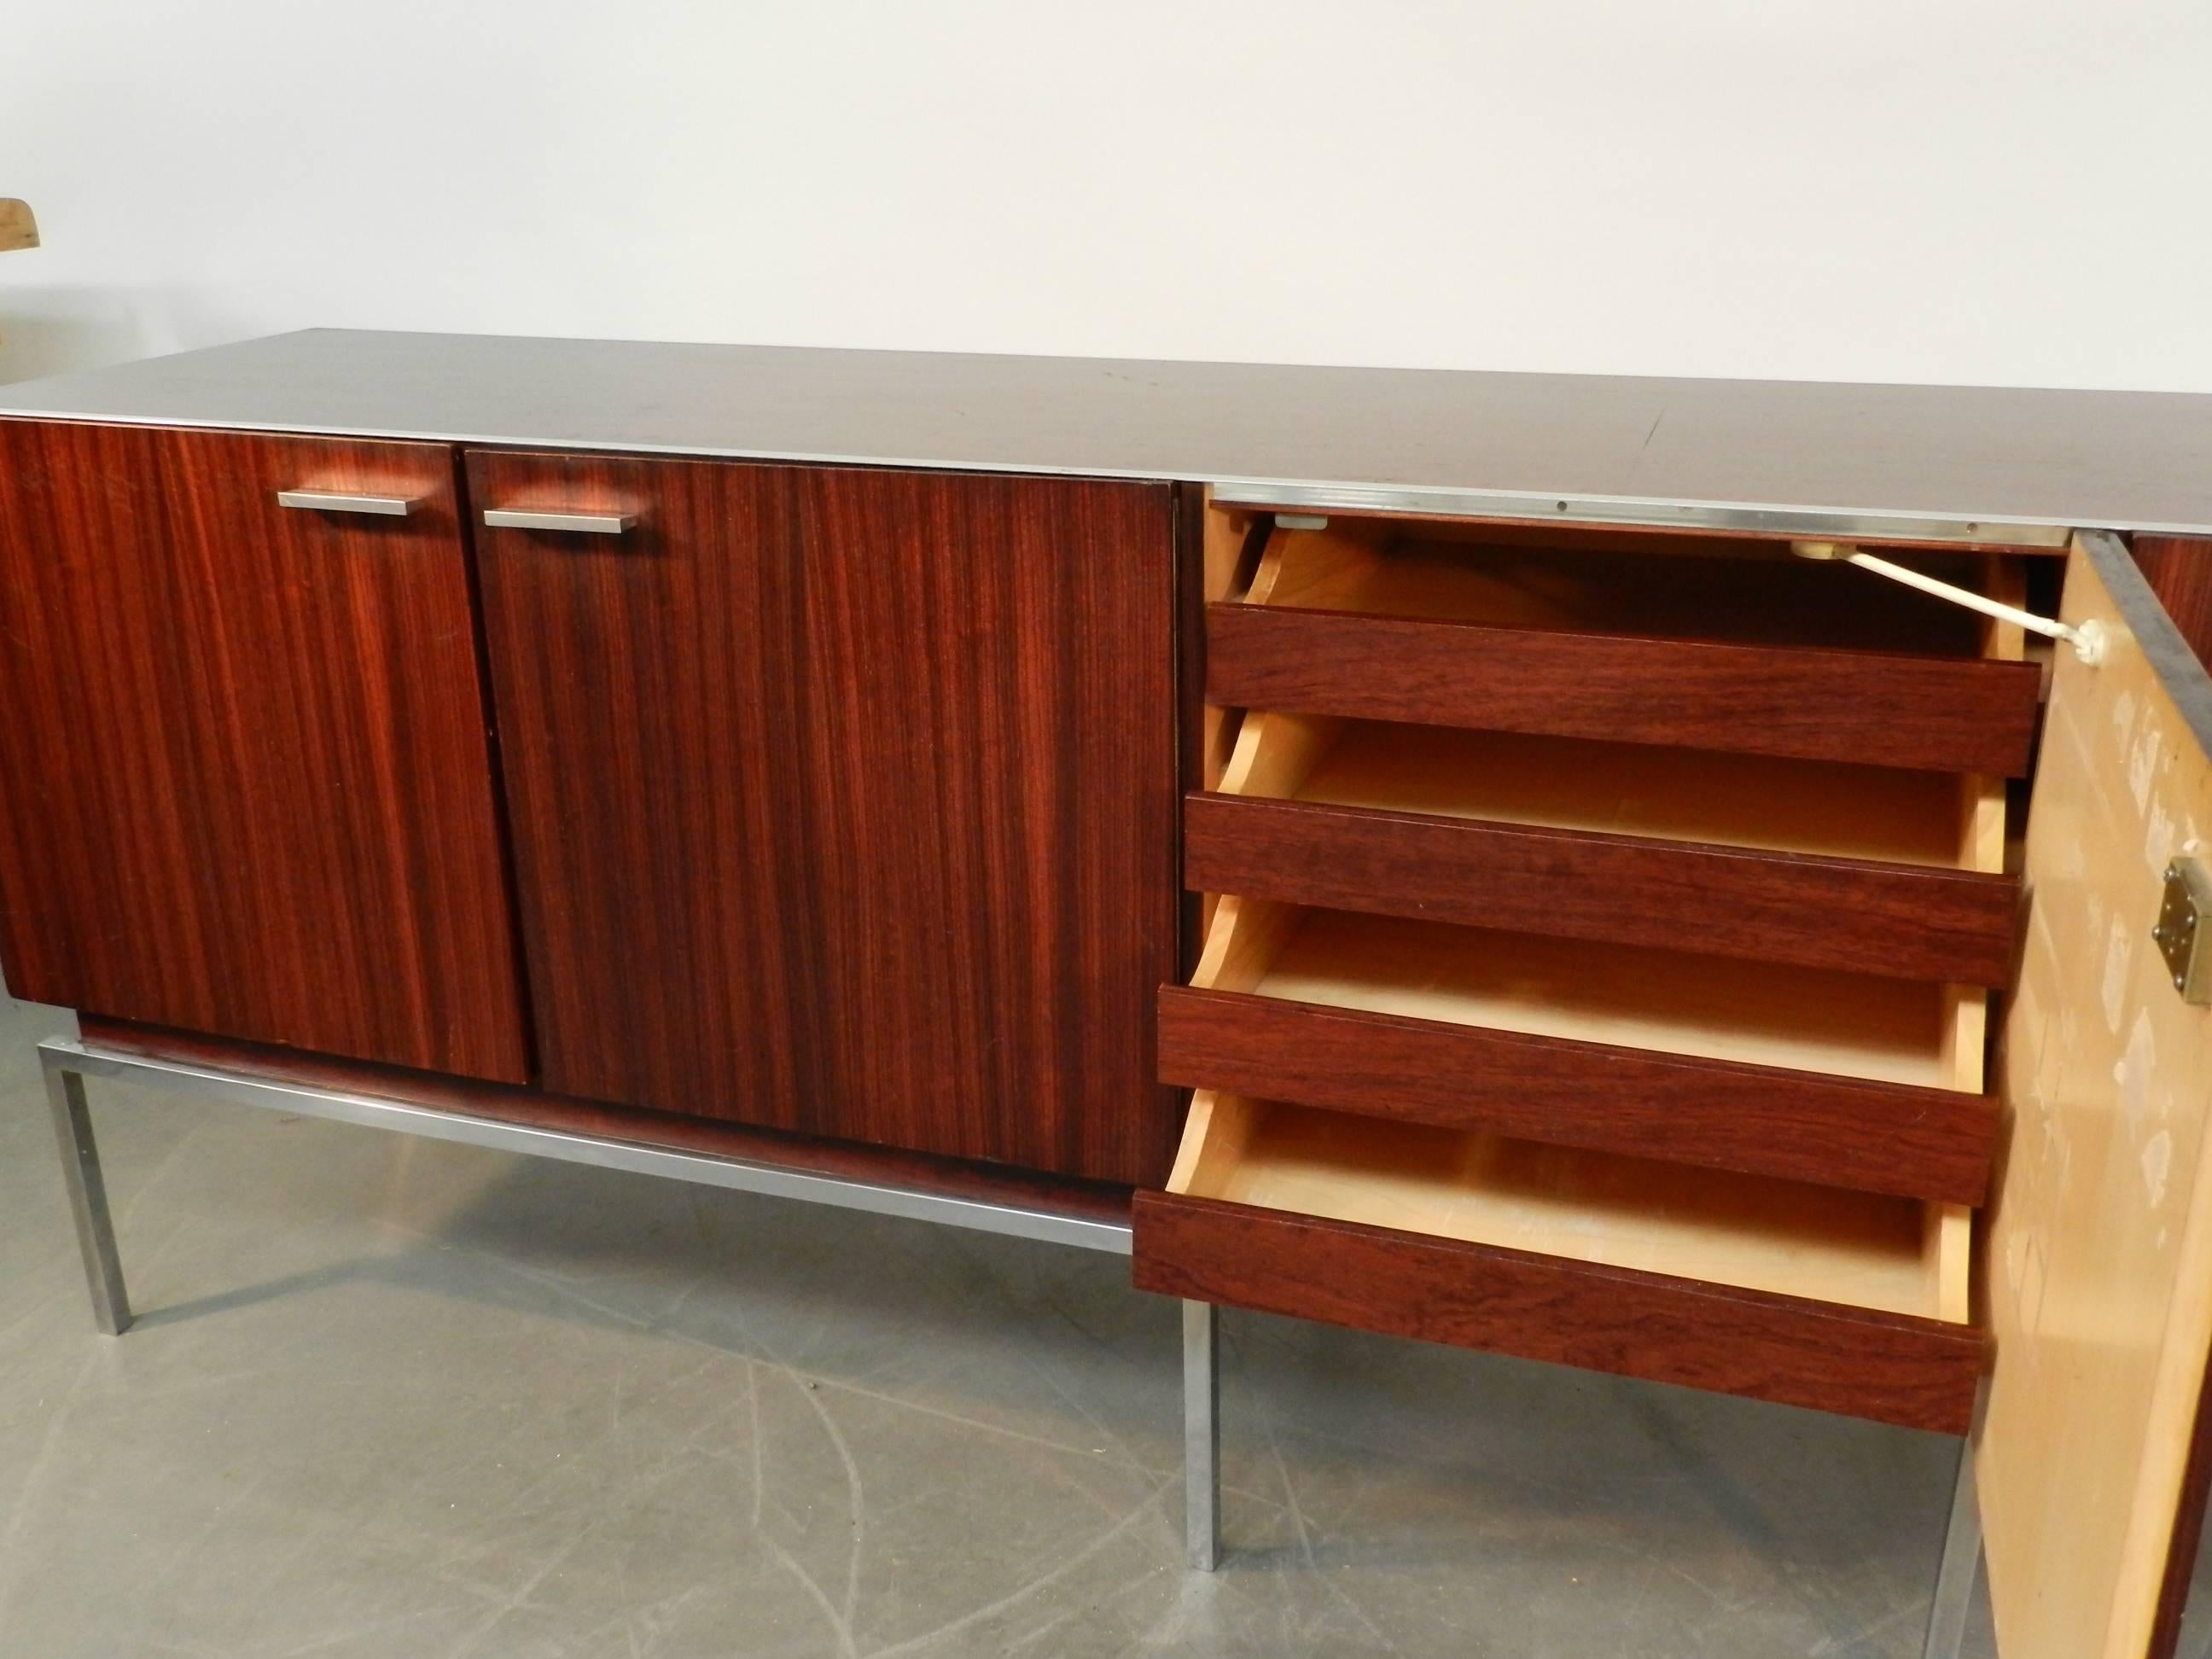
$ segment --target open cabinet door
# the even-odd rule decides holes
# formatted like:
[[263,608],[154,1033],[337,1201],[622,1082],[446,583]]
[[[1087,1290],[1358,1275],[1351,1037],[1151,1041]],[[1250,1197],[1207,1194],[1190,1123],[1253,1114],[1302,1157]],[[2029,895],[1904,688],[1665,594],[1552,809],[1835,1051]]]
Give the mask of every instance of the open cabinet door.
[[2059,648],[2028,820],[2024,865],[2028,907],[2023,958],[2002,1031],[1999,1069],[2010,1138],[1977,1277],[1996,1356],[1976,1464],[1999,1650],[2008,1659],[2136,1659],[2172,1653],[2204,1503],[2207,1448],[2198,1443],[2212,1318],[2212,1012],[2185,1001],[2154,938],[2170,860],[2192,857],[2212,867],[2212,686],[2116,538],[2092,533],[2078,539],[2067,567],[2063,614],[2070,623],[2100,623],[2107,637],[2102,662],[2088,666]]

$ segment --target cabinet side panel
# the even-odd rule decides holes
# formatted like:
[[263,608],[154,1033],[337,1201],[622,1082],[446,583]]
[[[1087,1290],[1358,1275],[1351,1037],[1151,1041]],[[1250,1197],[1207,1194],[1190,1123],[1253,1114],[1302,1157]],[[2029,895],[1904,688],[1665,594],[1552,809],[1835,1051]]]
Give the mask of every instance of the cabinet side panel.
[[2160,603],[2199,660],[2212,663],[2212,538],[2142,534],[2134,538],[2133,551],[2137,562]]
[[2183,1002],[2152,939],[2169,858],[2212,856],[2212,690],[2115,540],[2086,537],[2069,563],[2063,612],[2069,622],[2100,621],[2110,637],[2104,662],[2093,668],[2059,651],[2024,854],[2029,909],[2023,961],[2005,1021],[1999,1062],[2009,1135],[1979,1277],[1997,1350],[1989,1415],[1977,1454],[1993,1607],[2006,1659],[2139,1659],[2149,1644],[2212,1333],[2212,1010]]
[[[12,985],[22,996],[193,1030],[498,1080],[523,1080],[526,1055],[450,452],[443,447],[0,421],[0,943]],[[284,509],[274,499],[284,489],[406,497],[413,512],[386,517]]]

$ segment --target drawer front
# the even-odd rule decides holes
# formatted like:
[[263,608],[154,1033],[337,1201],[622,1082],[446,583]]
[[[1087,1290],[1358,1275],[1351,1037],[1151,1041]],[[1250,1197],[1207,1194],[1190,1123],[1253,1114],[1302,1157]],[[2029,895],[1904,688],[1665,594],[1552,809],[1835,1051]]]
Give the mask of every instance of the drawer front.
[[1191,889],[1549,935],[1697,950],[1760,961],[2001,988],[2011,971],[2019,884],[2003,874],[1869,861],[1205,793],[1185,799],[1185,882]]
[[1985,1095],[1861,1079],[1429,1021],[1236,993],[1170,986],[1159,994],[1159,1080],[1390,1118],[1935,1201],[1979,1205],[1986,1194],[1997,1125],[1996,1103]]
[[1344,1222],[1169,1194],[1139,1193],[1134,1205],[1134,1278],[1137,1286],[1164,1294],[1717,1391],[1954,1434],[1966,1432],[1985,1359],[1984,1338],[1968,1327]]
[[1875,757],[1893,767],[2020,776],[2027,769],[2038,714],[2041,671],[2033,664],[1519,629],[1248,603],[1216,603],[1206,607],[1208,700],[1222,705],[1829,760],[1859,762]]

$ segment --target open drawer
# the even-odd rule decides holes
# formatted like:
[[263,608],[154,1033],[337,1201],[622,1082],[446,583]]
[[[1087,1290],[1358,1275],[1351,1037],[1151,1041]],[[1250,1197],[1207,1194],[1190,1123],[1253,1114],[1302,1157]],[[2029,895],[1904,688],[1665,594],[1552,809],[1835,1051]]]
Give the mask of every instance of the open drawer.
[[1965,1322],[1965,1261],[1912,1202],[1401,1124],[1200,1091],[1168,1190],[1136,1196],[1134,1282],[1152,1291],[1954,1432],[1966,1429],[1985,1354],[1982,1335]]
[[1755,960],[1994,988],[2008,981],[2015,940],[2019,883],[1983,856],[1978,822],[1995,781],[1879,766],[1256,711],[1245,718],[1217,788],[1185,799],[1185,881],[1191,889],[1635,945],[1680,946]]
[[[1206,695],[1217,705],[1850,762],[1879,755],[1890,766],[1958,773],[2024,774],[2037,720],[2040,673],[2034,665],[1984,659],[1972,620],[1858,573],[1830,569],[1764,544],[1668,552],[1648,537],[1631,550],[1608,544],[1527,547],[1443,526],[1348,521],[1324,529],[1275,528],[1244,594],[1206,607]],[[1977,564],[1938,559],[1933,574],[1973,578]]]
[[[1606,533],[1523,544],[1487,527],[1340,520],[1331,528],[1266,527],[1209,568],[1207,699],[1218,713],[1199,790],[1185,798],[1185,886],[1204,896],[1205,946],[1188,982],[1159,994],[1159,1078],[1196,1092],[1180,1158],[1165,1192],[1137,1195],[1137,1282],[1168,1292],[1952,1431],[1966,1426],[1986,1354],[1970,1310],[1972,1208],[1986,1200],[2000,1122],[1984,1078],[1989,991],[2011,981],[2021,893],[2006,869],[2006,776],[2028,764],[2041,677],[2015,629],[1773,547]],[[2019,602],[2018,561],[1927,555],[1929,573]]]
[[[2060,620],[2102,636],[2090,659],[2058,651],[2024,823],[2009,848],[2002,791],[1970,779],[1960,869],[2023,872],[2023,939],[1990,1054],[2001,1147],[1980,1216],[1957,1204],[1692,1163],[1680,1143],[1719,1070],[1666,1100],[1651,1157],[1611,1140],[1604,1092],[1638,1067],[1792,1065],[1784,1054],[1700,1042],[1701,1054],[1664,1053],[1661,1032],[1563,1027],[1595,979],[1493,981],[1480,1025],[1458,1023],[1485,951],[1460,939],[1439,975],[1418,948],[1473,932],[1351,905],[1328,912],[1229,891],[1217,902],[1195,984],[1163,994],[1163,1063],[1198,1090],[1168,1189],[1135,1197],[1135,1281],[1159,1292],[1969,1434],[1998,1647],[2012,1659],[2161,1659],[2175,1651],[2212,1477],[2212,1018],[2201,983],[2212,812],[2212,684],[2113,537],[2085,533],[2065,560]],[[1294,764],[1247,768],[1237,787],[1262,801],[1542,823],[1583,805],[1434,764],[1443,749],[1378,729],[1356,750],[1285,747]],[[1834,815],[1752,825],[1715,825],[1707,799],[1624,789],[1642,804],[1632,832],[1909,864],[1942,862],[1942,817],[1871,813],[1861,829],[1887,840],[1833,842]],[[1844,1048],[1887,1058],[1856,1081],[1982,1093],[1986,991],[1956,983],[1923,988],[1918,1047],[1856,1040],[1797,1058],[1845,1086]],[[1516,967],[1647,947],[1511,935]],[[1239,708],[1212,727],[1201,781],[1226,792]],[[1765,981],[1812,969],[1747,969],[1746,1012]],[[1234,592],[1229,557],[1209,557],[1211,594]],[[1914,988],[1869,975],[1870,1008]],[[1565,1062],[1583,1066],[1580,1088],[1545,1084]],[[1515,1020],[1496,1015],[1517,989],[1531,999]],[[1719,1119],[1757,1108],[1748,1084]]]
[[[1261,709],[1224,711],[1222,744],[1185,807],[1184,884],[1206,900],[1205,948],[1188,982],[1159,995],[1159,1079],[1176,1085],[1837,1188],[1940,1206],[1940,1233],[1960,1253],[1994,1159],[1998,1115],[1983,1085],[1988,991],[2010,981],[2018,925],[2018,878],[2006,872],[2006,789],[1998,776],[1688,745]],[[1402,611],[1420,594],[1531,625],[1571,612],[1611,626],[1703,627],[1732,646],[1762,639],[1779,652],[1907,642],[1950,667],[2035,672],[2020,632],[1831,564],[1644,538],[1630,554],[1613,537],[1546,552],[1475,541],[1431,544],[1370,526],[1267,532],[1244,605],[1352,602]],[[2016,560],[1949,561],[1940,571],[2015,602],[2025,574]]]
[[1164,987],[1159,995],[1159,1080],[1173,1085],[1271,1098],[1450,1130],[1482,1132],[1957,1206],[1982,1201],[1997,1129],[1994,1102],[1981,1091],[1983,1000],[1978,994],[1897,979],[1765,966],[1680,951],[1601,945],[1231,898],[1216,907],[1206,954],[1188,987]]

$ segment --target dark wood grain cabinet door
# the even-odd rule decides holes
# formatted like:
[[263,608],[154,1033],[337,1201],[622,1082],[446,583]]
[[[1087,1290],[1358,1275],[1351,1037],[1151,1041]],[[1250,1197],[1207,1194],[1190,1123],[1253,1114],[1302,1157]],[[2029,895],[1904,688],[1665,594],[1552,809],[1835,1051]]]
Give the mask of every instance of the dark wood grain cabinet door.
[[[0,956],[16,994],[96,1013],[475,1077],[524,1081],[528,1061],[452,452],[441,447],[0,420]],[[405,513],[281,506],[280,491],[379,497]]]
[[516,849],[522,917],[546,1086],[603,1099],[1121,1182],[1159,1179],[1173,1149],[1174,1097],[1150,1079],[1153,990],[1176,967],[1174,596],[1171,492],[1156,484],[472,452],[468,486],[477,508],[586,513],[635,520],[619,534],[489,527],[479,532],[485,617]]

